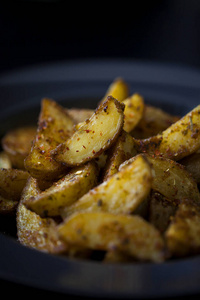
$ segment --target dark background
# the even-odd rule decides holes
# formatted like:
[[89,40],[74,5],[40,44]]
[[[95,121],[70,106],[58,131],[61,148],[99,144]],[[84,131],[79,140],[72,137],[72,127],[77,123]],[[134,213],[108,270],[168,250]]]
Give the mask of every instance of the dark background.
[[[173,64],[200,69],[200,0],[169,0],[157,1],[153,0],[110,2],[94,1],[88,2],[82,1],[78,2],[64,1],[38,1],[2,0],[0,6],[0,73],[31,65],[66,60],[110,58],[108,59],[133,59],[139,61],[148,61],[167,64]],[[28,297],[33,296],[53,296],[58,298],[57,294],[51,293],[0,281],[0,289],[8,295],[24,295]]]
[[93,1],[89,2],[83,1],[78,2],[64,1],[45,1],[17,0],[13,1],[3,0],[0,5],[0,72],[34,64],[54,61],[82,59],[121,58],[175,64],[198,68],[200,67],[200,1],[195,0],[131,1],[109,2]]

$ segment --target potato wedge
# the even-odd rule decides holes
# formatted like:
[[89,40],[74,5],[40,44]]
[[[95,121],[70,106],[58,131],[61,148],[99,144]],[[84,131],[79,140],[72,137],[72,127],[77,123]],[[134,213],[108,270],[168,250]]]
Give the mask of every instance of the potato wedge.
[[97,109],[90,119],[86,122],[80,127],[74,133],[67,141],[61,144],[55,149],[51,153],[53,158],[58,162],[69,167],[77,166],[82,164],[88,161],[100,156],[100,154],[111,146],[115,141],[121,132],[124,122],[124,105],[112,97],[108,97],[106,101],[101,105]]
[[132,257],[137,258],[137,260],[144,260],[158,262],[162,262],[164,258],[164,243],[162,238],[158,231],[150,224],[140,217],[121,214],[116,215],[106,212],[89,212],[85,213],[78,213],[74,214],[63,223],[58,226],[58,231],[61,238],[68,243],[73,245],[85,247],[96,250],[102,250],[117,249],[123,253],[126,253]]
[[0,168],[2,168],[7,169],[12,168],[12,164],[10,159],[9,157],[5,151],[1,151],[0,154]]
[[35,137],[36,133],[36,126],[29,126],[25,127],[20,127],[12,130],[6,133],[2,140],[2,147],[5,152],[8,156],[11,161],[12,165],[13,169],[14,168],[24,169],[24,160],[28,155],[31,149],[32,143]]
[[[137,141],[138,147],[138,151],[152,153],[152,149],[156,155],[168,158],[178,161],[187,156],[191,154],[196,152],[200,147],[200,104],[191,111],[179,120],[170,126],[159,135],[156,137],[151,137],[147,139]],[[154,145],[154,150],[151,145],[155,143],[156,139],[161,142],[156,144],[158,145]]]
[[0,197],[0,215],[4,215],[15,216],[16,210],[19,202],[4,198],[1,195]]
[[147,160],[141,155],[136,157],[133,163],[131,163],[121,170],[102,183],[87,193],[76,202],[70,206],[65,208],[62,214],[63,218],[64,218],[76,212],[87,211],[95,212],[101,211],[105,211],[115,213],[131,213],[145,200],[149,193],[151,189],[152,181],[152,177],[151,168]]
[[124,161],[129,159],[137,154],[135,147],[134,139],[130,136],[130,134],[123,130],[122,131],[122,132],[115,143],[109,150],[107,154],[107,158],[105,166],[103,170],[102,175],[103,181],[107,180],[108,178],[118,172],[119,167]]
[[172,256],[179,257],[190,255],[199,254],[200,252],[200,234],[199,236],[200,228],[200,206],[196,204],[196,203],[189,199],[186,199],[182,201],[165,234],[166,243],[169,250]]
[[71,118],[66,113],[64,108],[54,101],[50,99],[44,98],[41,103],[41,108],[36,136],[33,145],[29,154],[25,160],[25,166],[27,170],[28,170],[32,177],[44,180],[52,180],[56,179],[60,176],[65,172],[65,168],[58,163],[53,160],[50,154],[50,151],[63,142],[72,134],[74,124]]
[[89,162],[82,166],[74,168],[66,175],[58,181],[52,184],[52,186],[34,197],[31,197],[25,204],[27,208],[33,211],[42,217],[55,216],[59,216],[63,208],[72,204],[97,184],[98,170],[96,165],[93,161]]
[[121,102],[127,98],[128,98],[129,94],[129,87],[127,83],[121,77],[117,77],[119,78],[114,79],[112,83],[109,86],[104,96],[101,100],[99,104],[101,104],[106,100],[108,96],[111,96],[116,99],[120,102]]
[[123,102],[125,104],[124,115],[124,125],[123,129],[127,132],[131,132],[137,125],[139,123],[143,116],[144,106],[144,100],[142,96],[140,94],[136,93],[131,96],[125,99]]
[[153,157],[146,154],[147,159],[151,164],[154,171],[154,176],[152,185],[152,189],[160,193],[164,196],[169,200],[175,202],[173,203],[178,203],[184,199],[190,198],[197,203],[200,203],[200,194],[198,189],[197,184],[191,175],[181,164],[170,159],[158,157]]
[[27,184],[23,191],[23,193],[17,209],[16,220],[18,241],[23,245],[32,248],[45,252],[50,253],[56,254],[66,252],[68,249],[67,245],[61,241],[58,235],[57,228],[57,223],[53,219],[49,218],[42,218],[35,213],[28,210],[24,204],[24,201],[39,194],[40,192],[37,185],[37,180],[32,177],[30,177],[27,182]]
[[137,139],[143,139],[151,137],[161,133],[174,123],[178,121],[181,117],[168,113],[162,109],[159,108],[145,103],[144,108],[143,115],[141,119],[135,128],[132,130],[131,135]]
[[22,191],[24,188],[26,184],[26,182],[29,176],[29,173],[23,170],[15,169],[2,169],[1,167],[0,172],[0,196],[9,200],[15,201],[19,201],[21,196]]

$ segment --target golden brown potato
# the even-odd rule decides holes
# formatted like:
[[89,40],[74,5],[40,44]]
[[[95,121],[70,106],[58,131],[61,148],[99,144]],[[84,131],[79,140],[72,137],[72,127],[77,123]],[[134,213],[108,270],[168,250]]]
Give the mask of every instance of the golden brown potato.
[[77,166],[82,164],[94,158],[98,157],[115,142],[122,130],[124,122],[124,105],[112,97],[108,97],[106,101],[96,109],[95,113],[91,117],[90,119],[77,129],[71,137],[63,143],[58,146],[55,150],[51,151],[52,156],[56,161],[69,167]]
[[32,197],[25,203],[26,207],[35,212],[42,217],[54,216],[58,216],[64,207],[71,205],[92,188],[97,184],[98,172],[97,165],[93,162],[89,162],[84,165],[79,167],[74,168],[66,175],[58,181],[54,183],[51,187],[40,193],[34,197]]
[[144,260],[156,262],[162,262],[164,259],[164,242],[160,234],[154,227],[139,216],[133,216],[122,214],[118,214],[118,215],[106,212],[90,212],[86,213],[78,213],[74,214],[70,217],[58,227],[58,231],[62,239],[68,244],[87,248],[95,250],[104,250],[117,249],[121,252],[131,256],[139,260]]
[[172,256],[181,257],[189,255],[200,254],[200,234],[199,236],[200,228],[200,206],[191,200],[190,199],[186,199],[181,202],[178,208],[174,217],[165,234],[166,243],[169,250]]
[[82,197],[76,202],[70,206],[65,208],[62,214],[63,218],[64,218],[76,212],[85,211],[90,211],[94,212],[99,211],[105,211],[115,213],[130,213],[134,212],[141,203],[145,200],[149,193],[151,189],[152,181],[152,174],[150,165],[147,161],[142,155],[138,155],[134,161],[112,176],[101,184],[92,189]]
[[129,94],[129,87],[127,83],[123,79],[119,77],[119,78],[114,79],[112,83],[109,86],[103,98],[101,99],[100,104],[101,104],[106,100],[108,96],[111,96],[116,99],[120,102],[121,102],[127,98],[128,98]]
[[138,147],[138,151],[145,152],[156,155],[172,159],[178,161],[183,158],[191,154],[196,152],[200,147],[200,104],[191,111],[179,120],[170,126],[159,135],[156,137],[152,137],[142,140],[137,140]]
[[52,180],[56,179],[60,176],[65,172],[65,168],[58,163],[53,160],[50,154],[50,151],[60,144],[68,139],[72,133],[74,124],[71,118],[67,114],[64,108],[54,101],[50,99],[44,98],[41,104],[41,109],[39,117],[38,126],[36,136],[33,145],[29,154],[25,160],[25,166],[27,170],[28,170],[32,177],[37,178],[43,180]]
[[124,115],[124,125],[123,129],[127,132],[131,132],[137,125],[143,116],[144,106],[144,100],[142,96],[140,94],[136,93],[131,96],[125,99],[123,102],[125,104]]
[[28,180],[17,209],[16,221],[17,229],[17,234],[18,240],[22,245],[42,251],[56,254],[66,252],[68,249],[67,245],[61,241],[58,235],[57,228],[57,223],[53,219],[49,218],[42,218],[35,213],[28,210],[24,204],[24,201],[39,194],[40,192],[37,185],[37,180],[31,177]]
[[143,139],[151,137],[161,133],[174,123],[178,121],[181,118],[178,116],[176,116],[168,113],[162,109],[159,108],[145,103],[144,108],[143,115],[140,121],[130,134],[137,139]]
[[0,215],[4,215],[15,216],[16,210],[19,202],[4,198],[1,195],[0,197]]
[[14,168],[24,169],[24,160],[28,155],[31,149],[32,143],[35,137],[36,131],[36,126],[29,126],[25,127],[20,127],[12,130],[6,133],[2,140],[2,147],[9,158],[11,161],[13,169]]
[[15,201],[19,201],[21,196],[22,191],[24,187],[29,176],[28,172],[24,171],[25,170],[14,169],[10,168],[12,169],[0,169],[0,196],[9,200]]

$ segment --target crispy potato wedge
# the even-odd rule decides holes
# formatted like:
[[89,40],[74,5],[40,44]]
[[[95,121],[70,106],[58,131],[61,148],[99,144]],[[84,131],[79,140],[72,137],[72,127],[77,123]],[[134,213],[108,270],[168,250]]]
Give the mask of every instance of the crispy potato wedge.
[[6,133],[2,140],[2,147],[5,152],[8,156],[11,161],[12,165],[13,169],[14,168],[24,169],[24,160],[28,155],[31,149],[32,143],[35,137],[36,133],[36,126],[29,126],[25,127],[20,127],[12,130]]
[[139,123],[143,116],[144,106],[144,100],[142,96],[140,94],[136,93],[131,96],[125,99],[123,102],[125,104],[124,115],[124,125],[123,129],[127,132],[131,132],[137,125]]
[[168,113],[162,109],[159,108],[151,105],[145,104],[144,107],[143,114],[141,119],[135,128],[131,131],[131,135],[137,139],[143,139],[151,137],[161,133],[174,123],[178,121],[181,118],[178,116],[176,116]]
[[148,221],[152,224],[162,233],[164,233],[168,227],[171,221],[171,219],[175,214],[178,207],[178,204],[173,202],[169,200],[158,192],[152,191],[151,196],[149,199],[149,210]]
[[74,168],[66,175],[58,181],[54,183],[51,187],[40,193],[34,197],[29,198],[25,204],[27,208],[33,211],[42,217],[59,216],[63,208],[72,204],[80,198],[92,188],[97,184],[98,173],[98,169],[96,164],[92,161],[82,166]]
[[62,214],[63,218],[64,218],[76,212],[87,211],[95,212],[101,211],[105,211],[113,213],[130,213],[134,212],[141,203],[145,200],[149,193],[151,189],[152,181],[152,175],[151,168],[147,160],[141,155],[138,155],[134,161],[112,176],[110,178],[99,185],[92,189],[82,197],[76,202],[70,206],[65,208]]
[[42,251],[55,254],[66,252],[68,249],[67,245],[60,240],[57,230],[57,223],[53,219],[49,218],[42,218],[38,215],[32,211],[28,210],[24,204],[24,201],[39,194],[40,192],[37,185],[37,180],[32,177],[30,177],[27,182],[27,184],[24,189],[21,199],[18,206],[16,215],[17,233],[18,240],[22,245]]
[[164,242],[160,234],[154,227],[139,216],[133,216],[122,214],[118,214],[118,215],[106,212],[88,212],[86,213],[78,213],[74,214],[63,223],[58,226],[58,231],[62,239],[68,243],[73,245],[85,247],[96,250],[103,250],[116,249],[139,260],[144,260],[158,262],[162,262],[164,259]]
[[69,167],[77,166],[82,164],[99,156],[115,142],[122,130],[124,122],[124,105],[112,97],[108,97],[106,101],[96,109],[95,113],[91,117],[91,118],[75,131],[73,135],[65,142],[61,144],[55,149],[51,153],[53,158],[58,162]]
[[181,257],[189,255],[200,254],[200,234],[199,236],[200,228],[200,206],[193,201],[189,199],[184,199],[181,203],[178,208],[174,217],[173,218],[171,223],[166,231],[165,236],[167,246],[172,256]]
[[122,131],[122,132],[115,143],[109,150],[107,154],[107,158],[105,166],[103,170],[102,175],[103,181],[107,180],[108,178],[118,172],[119,167],[124,161],[129,159],[137,154],[135,147],[134,139],[132,138],[130,134],[123,130]]
[[200,203],[200,194],[198,189],[197,184],[191,175],[181,164],[170,159],[158,157],[153,157],[146,154],[146,156],[152,167],[154,172],[152,187],[153,190],[159,192],[169,200],[175,203],[179,203],[182,199],[186,199],[188,198],[193,199],[196,203]]
[[199,185],[200,181],[200,153],[198,152],[197,154],[197,152],[185,157],[181,160],[178,162],[183,165],[184,165],[186,169],[192,176]]
[[120,102],[121,102],[127,98],[128,98],[129,94],[129,87],[128,85],[122,78],[118,77],[119,78],[114,79],[112,83],[109,86],[103,98],[101,99],[100,104],[101,104],[106,100],[108,96],[111,96],[116,99]]
[[[170,126],[159,135],[156,137],[151,137],[147,139],[137,141],[138,147],[138,151],[142,152],[153,153],[156,155],[172,159],[178,161],[187,156],[191,154],[196,152],[200,147],[200,104],[191,111],[179,120]],[[157,143],[155,142],[157,138]],[[154,147],[151,146],[154,145]]]
[[0,154],[0,168],[2,168],[7,169],[12,168],[12,164],[10,159],[9,157],[5,151],[1,151]]
[[65,168],[51,158],[50,151],[61,143],[65,141],[71,136],[73,129],[74,124],[72,119],[67,114],[64,108],[54,101],[47,98],[43,98],[41,104],[41,109],[39,117],[38,126],[35,141],[34,139],[33,145],[29,154],[25,160],[25,166],[27,170],[28,170],[32,177],[37,178],[43,180],[52,180],[56,179],[61,176],[65,172]]
[[11,168],[9,169],[5,169],[1,168],[0,171],[0,196],[7,199],[14,201],[19,201],[21,196],[22,191],[24,187],[29,176],[29,173],[23,170],[15,169]]

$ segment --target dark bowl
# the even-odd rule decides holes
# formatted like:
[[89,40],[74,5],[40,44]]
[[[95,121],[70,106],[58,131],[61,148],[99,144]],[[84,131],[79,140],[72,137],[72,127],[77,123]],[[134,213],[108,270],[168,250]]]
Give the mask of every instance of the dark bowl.
[[[110,83],[117,77],[122,77],[130,85],[130,92],[138,92],[144,96],[145,102],[158,106],[172,113],[183,115],[200,103],[200,71],[181,67],[161,65],[131,61],[101,60],[99,61],[85,61],[65,62],[48,65],[41,65],[15,71],[0,76],[0,117],[1,121],[0,136],[4,135],[6,131],[20,125],[36,124],[40,108],[40,102],[43,97],[49,97],[68,107],[86,107],[95,108],[99,100],[104,94]],[[15,219],[6,217],[0,216],[0,279],[11,282],[58,293],[96,298],[133,299],[187,296],[200,293],[200,256],[169,261],[161,264],[147,263],[133,263],[116,265],[112,264],[103,264],[97,261],[83,261],[50,255],[20,245],[16,239],[16,228]]]

